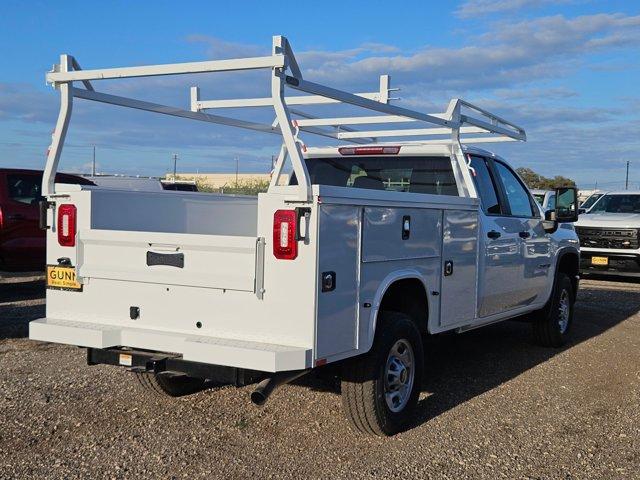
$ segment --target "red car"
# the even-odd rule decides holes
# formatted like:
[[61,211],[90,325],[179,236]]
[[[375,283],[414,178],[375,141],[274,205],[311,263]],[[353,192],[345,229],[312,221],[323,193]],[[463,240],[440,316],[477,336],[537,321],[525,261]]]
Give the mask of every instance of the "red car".
[[[45,232],[39,228],[39,203],[41,196],[42,171],[17,169],[0,169],[0,270],[21,271],[44,270],[46,245],[45,240]],[[57,174],[56,183],[69,183],[87,185],[95,185],[90,181],[79,176],[64,174]]]

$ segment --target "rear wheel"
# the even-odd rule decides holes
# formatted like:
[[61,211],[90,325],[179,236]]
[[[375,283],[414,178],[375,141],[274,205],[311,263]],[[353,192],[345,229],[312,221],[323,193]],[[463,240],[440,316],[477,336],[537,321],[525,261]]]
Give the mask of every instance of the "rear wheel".
[[395,312],[382,312],[378,323],[376,339],[370,352],[347,362],[343,367],[342,382],[342,404],[346,415],[353,427],[360,432],[375,435],[392,435],[404,429],[412,419],[421,387],[423,363],[423,348],[420,333],[410,318],[403,314]]
[[536,341],[543,346],[552,347],[560,347],[565,343],[569,334],[573,319],[575,296],[570,278],[565,273],[558,273],[551,299],[546,307],[536,312],[533,322],[533,331]]
[[178,397],[194,393],[205,388],[205,380],[184,375],[168,372],[159,373],[147,372],[134,372],[138,382],[144,390],[160,396]]

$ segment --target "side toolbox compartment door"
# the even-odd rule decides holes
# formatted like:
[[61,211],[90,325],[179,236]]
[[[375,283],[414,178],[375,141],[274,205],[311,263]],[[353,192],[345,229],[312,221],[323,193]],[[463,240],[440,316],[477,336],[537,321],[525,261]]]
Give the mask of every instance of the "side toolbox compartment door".
[[451,210],[444,210],[443,215],[442,280],[441,287],[441,307],[440,326],[443,327],[461,324],[470,323],[475,319],[477,306],[478,242],[478,213],[473,211]]
[[321,205],[319,209],[319,245],[317,297],[316,358],[324,358],[353,350],[357,345],[357,311],[359,286],[360,208],[354,206],[332,205]]

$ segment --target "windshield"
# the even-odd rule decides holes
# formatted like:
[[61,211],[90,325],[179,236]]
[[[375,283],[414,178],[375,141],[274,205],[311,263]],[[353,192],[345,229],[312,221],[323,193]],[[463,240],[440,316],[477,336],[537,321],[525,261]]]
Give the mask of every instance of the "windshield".
[[640,213],[640,193],[637,194],[606,195],[597,202],[590,211],[589,213]]
[[588,209],[592,206],[593,206],[596,201],[600,198],[601,198],[603,194],[597,193],[595,193],[588,197],[585,201],[581,206],[581,208]]

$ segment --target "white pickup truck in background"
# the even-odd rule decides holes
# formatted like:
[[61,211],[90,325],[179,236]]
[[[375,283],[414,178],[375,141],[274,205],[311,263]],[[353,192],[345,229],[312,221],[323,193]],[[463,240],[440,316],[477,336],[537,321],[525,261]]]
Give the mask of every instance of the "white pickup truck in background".
[[586,213],[581,214],[576,226],[576,230],[579,236],[581,245],[581,271],[586,274],[595,274],[640,277],[640,191],[625,191],[609,192],[601,196]]
[[[274,37],[273,54],[267,57],[82,71],[73,57],[65,55],[47,78],[61,93],[61,110],[48,160],[43,187],[42,221],[47,233],[48,283],[46,317],[30,323],[30,338],[87,347],[89,364],[105,363],[129,367],[147,388],[175,396],[202,388],[207,380],[239,386],[260,381],[250,398],[261,405],[275,387],[314,370],[339,374],[345,412],[357,430],[372,434],[394,434],[409,423],[420,392],[424,359],[424,336],[452,330],[461,332],[526,314],[541,345],[561,346],[569,333],[578,283],[579,257],[577,236],[570,223],[578,218],[576,189],[557,189],[557,208],[545,215],[521,180],[501,157],[465,144],[525,139],[524,129],[465,101],[452,99],[446,112],[428,115],[389,104],[388,76],[381,77],[379,92],[351,94],[304,80],[286,38]],[[268,192],[252,197],[176,192],[141,192],[53,184],[73,102],[77,98],[280,135],[284,141]],[[93,91],[93,82],[128,77],[264,69],[271,71],[271,97],[204,101],[193,88],[190,111]],[[274,108],[274,124],[260,124],[219,115],[224,108]],[[330,107],[339,103],[366,110],[367,116],[321,117],[298,111],[298,106]],[[318,134],[347,144],[340,147],[307,147],[300,137]],[[305,95],[285,96],[285,88],[302,91]]]

